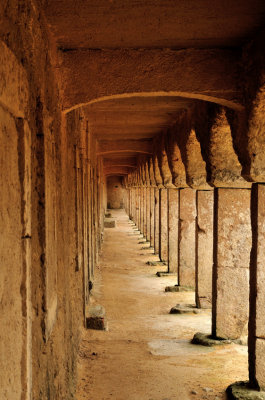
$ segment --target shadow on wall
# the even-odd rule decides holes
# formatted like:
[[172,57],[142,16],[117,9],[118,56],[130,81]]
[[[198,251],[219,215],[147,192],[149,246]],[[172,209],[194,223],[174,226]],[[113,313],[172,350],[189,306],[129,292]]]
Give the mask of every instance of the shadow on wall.
[[124,208],[124,202],[125,190],[122,181],[122,177],[118,176],[112,176],[107,179],[107,207],[110,209],[120,209]]

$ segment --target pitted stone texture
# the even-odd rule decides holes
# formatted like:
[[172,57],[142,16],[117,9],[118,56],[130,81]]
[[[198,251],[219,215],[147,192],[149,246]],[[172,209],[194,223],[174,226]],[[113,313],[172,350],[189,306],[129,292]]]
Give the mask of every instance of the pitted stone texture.
[[172,179],[172,183],[178,188],[187,187],[186,178],[186,174],[185,167],[183,163],[180,150],[176,140],[176,132],[179,126],[175,125],[170,128],[168,132],[168,136],[166,146],[168,157],[168,163],[171,171]]
[[167,261],[168,259],[168,189],[160,189],[159,199],[160,205],[160,226],[159,247],[159,255],[161,260],[163,261]]
[[[184,127],[190,131],[187,134],[187,140],[185,145],[186,149],[186,166],[187,182],[190,187],[197,189],[211,189],[206,179],[207,175],[206,170],[206,164],[202,157],[201,151],[201,147],[200,143],[197,138],[195,130],[188,127]],[[188,118],[192,118],[189,115]]]
[[178,247],[179,225],[179,189],[168,189],[168,272],[178,273]]
[[210,182],[217,187],[250,188],[252,184],[242,178],[241,173],[242,168],[234,149],[231,128],[227,119],[225,109],[222,107],[218,107],[215,111],[215,117],[210,130],[210,141],[209,145],[210,149],[210,165],[211,163]]
[[213,222],[214,200],[214,195],[213,191],[201,191],[197,191],[197,246],[196,263],[196,303],[199,308],[210,308],[212,303],[212,280],[213,258]]
[[166,140],[164,134],[160,139],[159,145],[158,160],[162,178],[163,180],[163,186],[166,188],[171,188],[175,186],[172,183],[172,176],[171,171],[169,167],[168,156],[165,147],[165,142]]
[[223,338],[236,339],[247,333],[246,332],[248,320],[249,302],[249,271],[250,255],[252,240],[250,217],[250,190],[246,189],[216,189],[215,196],[215,210],[214,265],[213,295],[216,297],[213,300],[213,336]]
[[249,175],[251,179],[257,182],[265,182],[265,164],[264,160],[265,148],[264,136],[265,128],[264,112],[265,104],[265,90],[264,75],[261,79],[263,82],[262,86],[258,89],[254,100],[251,105],[251,111],[249,116],[248,125],[248,152],[250,160]]
[[180,206],[179,207],[180,228],[179,233],[179,285],[184,286],[188,286],[195,287],[195,229],[196,207],[196,191],[192,189],[188,188],[186,189],[181,189],[179,195]]
[[[265,268],[264,264],[265,254],[265,247],[264,243],[265,237],[265,185],[258,184],[258,206],[257,229],[257,260],[256,271],[257,275],[256,288],[257,292],[256,303],[257,310],[256,321],[256,336],[265,339],[265,290],[264,292],[265,284]],[[265,369],[264,371],[264,377],[265,375]]]
[[212,49],[163,50],[157,49],[150,49],[143,52],[142,49],[106,49],[100,50],[86,49],[80,50],[61,53],[61,60],[62,78],[64,82],[64,109],[68,110],[79,104],[84,104],[102,97],[132,93],[133,94],[139,93],[139,97],[144,92],[155,92],[156,96],[171,93],[180,96],[185,92],[185,97],[189,97],[201,99],[217,98],[222,99],[223,104],[232,108],[242,108],[236,99],[238,92],[236,81],[238,54],[232,50]]
[[265,352],[265,339],[263,338],[257,338],[256,341],[256,377],[258,384],[260,388],[265,391],[265,356],[264,358]]
[[[161,172],[159,166],[158,158],[156,154],[154,154],[153,157],[153,163],[154,175],[157,187],[159,188],[163,188],[163,177],[162,179]],[[154,151],[156,151],[156,148],[154,144]]]
[[250,309],[253,310],[250,315],[249,326],[249,366],[250,374],[249,378],[252,383],[257,381],[259,386],[265,390],[265,364],[264,360],[265,348],[265,296],[264,292],[265,278],[265,269],[264,265],[265,249],[264,243],[265,237],[265,184],[253,184],[252,209],[253,244],[250,273]]

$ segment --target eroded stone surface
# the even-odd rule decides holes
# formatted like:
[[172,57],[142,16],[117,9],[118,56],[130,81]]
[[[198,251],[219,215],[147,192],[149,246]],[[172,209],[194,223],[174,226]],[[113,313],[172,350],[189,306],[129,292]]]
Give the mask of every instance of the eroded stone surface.
[[265,400],[265,392],[261,392],[250,388],[248,382],[244,382],[240,381],[242,382],[237,382],[229,386],[226,390],[227,395],[229,400]]
[[180,203],[179,212],[180,223],[179,238],[179,285],[184,286],[188,286],[195,287],[195,228],[196,206],[196,191],[192,189],[186,188],[188,189],[181,189],[179,194],[180,198],[179,199]]
[[170,309],[170,314],[197,314],[201,311],[195,306],[197,305],[183,304],[178,304]]
[[159,249],[159,254],[161,261],[167,261],[168,259],[168,189],[160,189],[159,198],[159,204],[160,216],[159,220],[160,224]]
[[216,189],[215,198],[215,216],[214,273],[213,304],[213,335],[219,337],[232,339],[236,339],[246,333],[248,320],[249,296],[249,268],[251,244],[250,201],[250,191],[247,189]]
[[178,273],[178,260],[179,254],[178,247],[179,225],[179,191],[176,189],[168,189],[168,272]]
[[208,347],[214,346],[218,346],[222,345],[231,344],[232,342],[231,340],[225,339],[221,339],[215,338],[210,335],[198,332],[199,333],[196,333],[190,343],[197,344],[204,346],[210,346]]
[[213,221],[214,203],[213,205],[214,195],[213,191],[203,191],[199,190],[196,195],[197,197],[196,201],[197,205],[197,231],[196,229],[197,237],[196,260],[196,303],[199,308],[210,308],[212,303],[212,279],[213,257]]

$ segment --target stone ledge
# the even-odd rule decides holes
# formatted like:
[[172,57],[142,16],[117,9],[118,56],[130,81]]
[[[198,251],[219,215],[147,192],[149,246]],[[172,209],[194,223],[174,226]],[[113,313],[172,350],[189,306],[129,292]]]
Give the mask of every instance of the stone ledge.
[[227,396],[228,394],[228,399],[233,400],[265,400],[265,392],[256,390],[252,388],[249,387],[249,382],[245,382],[241,381],[230,385],[226,390]]

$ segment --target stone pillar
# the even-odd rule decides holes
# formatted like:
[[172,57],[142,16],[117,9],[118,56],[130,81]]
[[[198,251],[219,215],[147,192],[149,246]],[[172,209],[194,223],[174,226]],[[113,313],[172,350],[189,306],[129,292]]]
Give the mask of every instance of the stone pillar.
[[195,234],[196,202],[196,191],[190,188],[180,189],[179,196],[179,217],[180,221],[179,226],[179,262],[178,269],[179,285],[182,286],[195,287]]
[[150,242],[151,238],[151,229],[150,216],[151,208],[150,210],[151,205],[150,200],[151,193],[151,189],[152,188],[148,187],[146,189],[146,237],[149,242]]
[[159,221],[159,189],[155,187],[154,192],[155,213],[154,218],[154,252],[155,254],[159,254],[159,239],[160,233],[159,235],[160,230]]
[[140,189],[138,186],[136,189],[136,215],[137,213],[136,224],[139,231],[140,229]]
[[250,306],[249,329],[248,337],[249,343],[249,378],[251,386],[258,387],[265,392],[265,305],[265,247],[265,184],[254,184],[252,192],[252,229],[253,237],[250,268]]
[[150,190],[150,246],[154,247],[154,243],[155,225],[155,188],[151,187]]
[[239,189],[217,188],[214,194],[214,256],[213,277],[212,322],[212,335],[215,337],[236,339],[247,333],[246,332],[248,320],[249,298],[249,270],[251,243],[250,200],[251,191],[248,189]]
[[196,194],[197,217],[196,238],[196,304],[198,308],[211,308],[212,304],[212,284],[213,262],[213,223],[214,201],[214,190],[206,191],[198,190]]
[[144,231],[144,187],[141,187],[140,190],[140,195],[141,199],[140,204],[140,217],[141,215],[140,224],[140,230],[143,235]]
[[179,226],[179,189],[168,189],[168,273],[178,273],[178,248]]
[[134,199],[135,201],[134,196],[134,188],[131,188],[130,206],[130,219],[135,222],[134,219]]
[[163,188],[159,189],[159,203],[160,203],[159,207],[160,213],[159,212],[160,220],[159,244],[159,256],[161,261],[167,261],[168,259],[168,193],[167,189]]
[[143,187],[143,235],[146,239],[147,233],[147,188],[145,187]]

